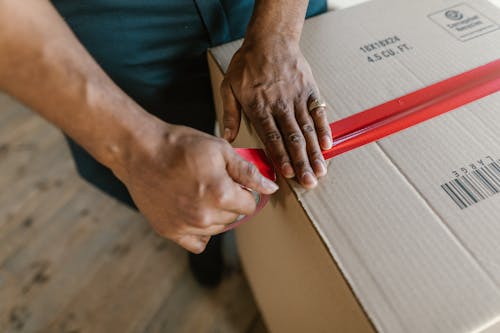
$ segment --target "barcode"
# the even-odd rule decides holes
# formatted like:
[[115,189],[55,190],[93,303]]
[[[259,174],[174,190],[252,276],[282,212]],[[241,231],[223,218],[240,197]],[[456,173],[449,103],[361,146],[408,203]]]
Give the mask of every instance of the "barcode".
[[458,206],[460,209],[464,209],[470,206],[488,198],[500,192],[500,166],[496,161],[480,167],[477,167],[469,172],[441,185],[441,187]]

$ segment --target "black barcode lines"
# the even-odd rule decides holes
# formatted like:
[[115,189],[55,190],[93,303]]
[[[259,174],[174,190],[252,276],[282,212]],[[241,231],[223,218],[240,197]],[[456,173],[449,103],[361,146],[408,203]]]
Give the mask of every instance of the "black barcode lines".
[[500,165],[496,161],[480,167],[477,167],[469,172],[441,185],[441,187],[444,191],[455,203],[460,209],[464,209],[472,205],[488,198],[500,192]]

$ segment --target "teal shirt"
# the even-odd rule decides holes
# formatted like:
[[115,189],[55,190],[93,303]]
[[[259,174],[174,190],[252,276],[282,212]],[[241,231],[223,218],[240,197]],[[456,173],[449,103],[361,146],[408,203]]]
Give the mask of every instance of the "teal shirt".
[[[147,111],[170,123],[186,125],[210,133],[213,129],[215,120],[206,55],[207,48],[228,42],[243,37],[253,9],[253,0],[53,0],[52,2],[74,32],[77,37],[113,81]],[[134,206],[126,189],[114,176],[111,171],[97,162],[86,152],[68,138],[69,144],[79,172],[83,177],[107,193],[128,204]],[[326,0],[310,0],[307,16],[313,16],[326,11]]]

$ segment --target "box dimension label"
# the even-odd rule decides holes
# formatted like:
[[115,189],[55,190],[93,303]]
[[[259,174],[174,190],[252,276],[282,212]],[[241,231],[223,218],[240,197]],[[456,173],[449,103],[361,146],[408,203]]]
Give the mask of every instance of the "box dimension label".
[[466,4],[459,4],[428,15],[430,19],[460,41],[467,41],[483,35],[497,30],[500,28],[499,24],[493,21],[472,7]]
[[414,48],[413,47],[404,42],[398,35],[394,35],[372,41],[364,44],[358,48],[366,58],[369,63],[373,63],[381,61],[385,59],[391,58],[410,51]]

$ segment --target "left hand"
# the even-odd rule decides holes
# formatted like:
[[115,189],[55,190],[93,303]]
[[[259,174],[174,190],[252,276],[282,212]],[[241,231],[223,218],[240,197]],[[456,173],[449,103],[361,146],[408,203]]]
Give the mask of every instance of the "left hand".
[[224,138],[230,142],[234,140],[238,132],[241,119],[241,109],[247,115],[265,146],[276,169],[286,178],[296,177],[300,184],[307,188],[314,188],[317,184],[317,178],[326,175],[327,169],[320,149],[329,149],[332,144],[332,136],[324,107],[308,112],[308,104],[321,98],[309,65],[300,50],[298,43],[280,38],[276,40],[261,41],[254,43],[246,41],[233,57],[221,87],[224,113]]

